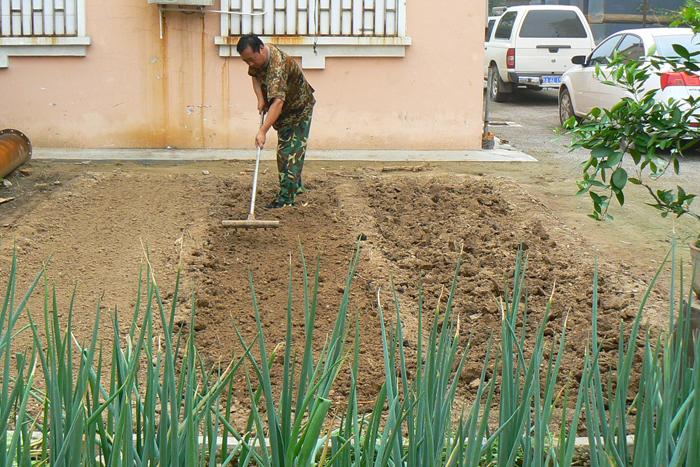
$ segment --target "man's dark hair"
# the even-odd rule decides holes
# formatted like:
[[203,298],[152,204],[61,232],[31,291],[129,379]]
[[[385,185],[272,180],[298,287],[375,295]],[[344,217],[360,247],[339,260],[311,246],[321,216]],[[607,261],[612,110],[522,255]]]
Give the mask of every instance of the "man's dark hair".
[[245,34],[240,37],[237,44],[236,48],[238,53],[241,54],[246,48],[250,47],[254,53],[259,53],[263,46],[263,42],[257,35],[253,34]]

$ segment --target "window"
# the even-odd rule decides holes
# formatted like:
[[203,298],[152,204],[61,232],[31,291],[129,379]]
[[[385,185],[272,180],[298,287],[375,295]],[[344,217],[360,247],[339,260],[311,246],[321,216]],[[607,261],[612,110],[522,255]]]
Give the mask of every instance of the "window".
[[348,36],[381,37],[401,35],[405,26],[405,0],[386,0],[382,2],[342,0],[224,0],[222,10],[231,12],[223,16],[229,27],[228,34],[235,35],[253,33],[263,36]]
[[641,38],[631,34],[626,34],[617,47],[617,51],[621,54],[624,59],[629,61],[638,60],[645,56],[645,50]]
[[278,45],[291,55],[302,57],[302,68],[325,68],[325,56],[345,56],[404,57],[406,47],[412,42],[406,34],[406,0],[388,0],[378,1],[360,0],[221,0],[221,10],[228,13],[222,13],[222,35],[216,39],[222,56],[236,56],[235,45],[240,35],[248,33],[258,34],[267,42]]
[[485,35],[485,40],[488,41],[491,36],[492,30],[493,32],[493,27],[496,21],[496,19],[489,19],[487,25]]
[[605,41],[596,48],[591,55],[590,65],[607,65],[614,50],[621,38],[620,34],[611,37]]
[[520,38],[587,38],[587,32],[578,15],[575,11],[569,10],[533,10],[528,12],[524,20],[520,33]]
[[517,16],[517,12],[506,12],[501,18],[498,24],[494,37],[497,39],[506,39],[506,40],[511,38],[512,30]]
[[86,35],[85,0],[56,0],[52,1],[0,0],[0,68],[8,67],[9,62],[8,57],[25,55],[32,56],[85,56],[91,39]]
[[700,35],[684,34],[686,35],[679,35],[659,36],[655,37],[656,47],[657,45],[656,55],[664,57],[679,57],[673,48],[673,44],[679,44],[686,48],[691,53],[696,52],[700,50]]
[[78,36],[77,6],[77,0],[68,0],[61,2],[35,2],[0,0],[0,36],[7,37],[52,36]]

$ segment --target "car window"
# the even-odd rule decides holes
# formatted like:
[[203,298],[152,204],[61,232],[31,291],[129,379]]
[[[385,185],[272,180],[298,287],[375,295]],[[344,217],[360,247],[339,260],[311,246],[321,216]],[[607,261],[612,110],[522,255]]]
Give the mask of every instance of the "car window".
[[495,34],[495,39],[510,39],[517,14],[517,12],[506,12],[501,18],[498,24]]
[[567,10],[532,10],[527,13],[520,31],[519,37],[524,38],[587,38],[587,32],[578,15],[575,11]]
[[620,40],[622,36],[617,35],[609,38],[602,43],[595,49],[591,55],[591,58],[589,62],[592,65],[607,65],[609,62],[612,55],[613,51]]
[[686,48],[690,53],[700,51],[700,35],[696,35],[686,34],[682,35],[659,36],[655,37],[656,49],[656,55],[669,58],[679,57],[673,48],[673,44],[679,44]]
[[488,41],[490,37],[493,30],[493,26],[494,26],[496,20],[494,19],[490,19],[488,22],[486,30],[485,40]]
[[645,50],[641,38],[631,34],[626,34],[617,46],[617,52],[626,60],[638,60],[645,56]]

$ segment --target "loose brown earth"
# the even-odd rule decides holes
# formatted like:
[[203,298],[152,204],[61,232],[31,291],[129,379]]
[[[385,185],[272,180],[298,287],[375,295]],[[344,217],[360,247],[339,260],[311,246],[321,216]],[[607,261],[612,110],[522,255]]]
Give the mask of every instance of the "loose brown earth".
[[[335,326],[348,266],[359,239],[361,259],[351,293],[351,319],[359,318],[362,335],[359,390],[362,407],[368,409],[383,382],[384,368],[378,310],[378,296],[390,323],[395,323],[391,292],[393,284],[399,298],[409,360],[416,356],[418,283],[424,283],[426,306],[431,317],[441,295],[445,299],[459,257],[462,263],[454,307],[464,339],[472,338],[472,348],[460,389],[460,401],[470,401],[489,337],[498,334],[500,326],[499,298],[511,282],[517,249],[525,248],[528,258],[527,282],[532,326],[540,323],[549,295],[554,297],[547,335],[557,335],[567,314],[569,334],[563,375],[577,379],[590,333],[591,288],[596,242],[587,241],[543,202],[510,178],[435,165],[416,172],[382,171],[382,165],[367,166],[355,165],[309,164],[304,175],[309,192],[301,196],[299,206],[277,210],[259,209],[258,218],[281,220],[279,230],[237,232],[220,226],[220,220],[245,218],[251,172],[249,163],[221,163],[205,165],[212,174],[204,176],[201,165],[172,166],[51,164],[34,162],[31,175],[13,177],[16,201],[1,206],[0,277],[6,278],[14,241],[20,258],[23,286],[50,256],[49,278],[59,287],[60,303],[65,310],[74,284],[78,291],[75,327],[79,339],[90,335],[97,299],[111,310],[118,309],[123,322],[129,318],[139,269],[147,249],[165,297],[170,297],[178,264],[181,260],[185,271],[184,295],[197,291],[197,344],[207,363],[213,367],[229,360],[232,352],[241,353],[235,326],[249,343],[256,333],[248,274],[253,275],[268,346],[284,343],[289,268],[294,282],[294,335],[298,350],[303,340],[300,246],[313,273],[317,257],[321,266],[317,328],[317,350]],[[601,313],[600,324],[604,370],[614,361],[620,322],[631,320],[650,276],[628,267],[630,252],[600,260]],[[271,165],[262,174],[261,204],[269,200],[276,182]],[[334,396],[339,402],[347,392],[349,367],[344,367]],[[663,303],[656,295],[649,310],[654,322],[662,322]],[[185,328],[189,303],[182,301],[177,322]],[[29,335],[19,336],[19,345],[32,345]],[[245,392],[239,395],[243,415]],[[39,298],[32,303],[38,315]],[[278,381],[281,368],[274,369]]]

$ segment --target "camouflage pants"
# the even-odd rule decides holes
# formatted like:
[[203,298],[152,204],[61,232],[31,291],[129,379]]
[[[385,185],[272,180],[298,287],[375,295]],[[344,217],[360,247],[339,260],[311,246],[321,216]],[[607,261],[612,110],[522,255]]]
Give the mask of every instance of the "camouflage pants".
[[303,167],[306,151],[311,122],[311,115],[309,118],[298,124],[280,128],[278,132],[277,164],[279,173],[280,189],[277,200],[286,204],[294,204],[295,196],[304,191],[301,175]]

